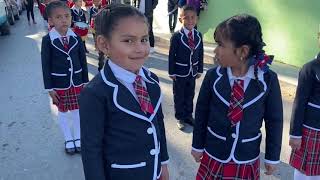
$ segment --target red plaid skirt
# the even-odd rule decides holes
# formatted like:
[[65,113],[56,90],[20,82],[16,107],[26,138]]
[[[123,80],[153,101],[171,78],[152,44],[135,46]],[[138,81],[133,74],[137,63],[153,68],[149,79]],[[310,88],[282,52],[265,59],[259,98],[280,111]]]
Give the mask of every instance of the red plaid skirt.
[[307,128],[304,127],[302,131],[302,140],[301,147],[300,149],[292,150],[292,152],[290,158],[290,165],[292,166],[304,174],[308,176],[316,176],[320,175],[320,131],[318,131]]
[[260,162],[258,158],[256,161],[244,164],[238,164],[232,161],[231,161],[227,163],[222,163],[213,159],[205,152],[204,151],[203,157],[201,161],[201,163],[197,173],[196,180],[231,180],[235,179],[240,180],[258,180],[260,177]]
[[55,90],[57,93],[59,97],[59,103],[57,104],[55,104],[60,112],[66,112],[72,110],[79,109],[78,100],[78,98],[82,89],[83,89],[83,86],[75,87],[73,86],[68,89],[64,90]]

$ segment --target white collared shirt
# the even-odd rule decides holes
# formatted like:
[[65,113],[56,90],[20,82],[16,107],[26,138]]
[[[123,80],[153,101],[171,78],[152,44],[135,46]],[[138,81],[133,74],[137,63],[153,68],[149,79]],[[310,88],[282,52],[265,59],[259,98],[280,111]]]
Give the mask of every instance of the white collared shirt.
[[140,12],[144,14],[145,12],[145,0],[140,0],[139,9]]
[[[231,87],[231,89],[233,85],[235,80],[238,79],[243,80],[244,82],[244,91],[246,90],[251,80],[251,79],[255,79],[254,72],[254,66],[250,66],[246,74],[247,75],[245,75],[241,77],[235,77],[232,73],[232,71],[230,67],[227,68],[227,72],[229,80],[229,82]],[[262,79],[263,77],[263,71],[261,71],[258,67],[258,79]]]
[[[55,28],[54,26],[50,31],[49,34],[51,42],[52,41],[56,40],[54,39],[59,39],[63,46],[62,38],[61,40],[62,36],[63,37]],[[75,36],[77,36],[69,27],[65,36],[67,36],[68,40],[69,43],[70,37],[71,36],[77,37]]]
[[[113,61],[109,59],[108,64],[110,67],[114,75],[117,79],[120,82],[128,89],[138,102],[139,102],[133,84],[135,80],[137,75],[131,72],[126,70],[118,65],[112,62]],[[142,85],[147,89],[145,81],[146,82],[150,82],[146,77],[141,67],[138,74],[139,76],[140,74],[142,81]]]
[[[184,33],[187,35],[188,38],[188,35],[190,31],[191,30],[189,30],[184,27],[183,28]],[[194,40],[194,29],[192,29],[192,34]]]

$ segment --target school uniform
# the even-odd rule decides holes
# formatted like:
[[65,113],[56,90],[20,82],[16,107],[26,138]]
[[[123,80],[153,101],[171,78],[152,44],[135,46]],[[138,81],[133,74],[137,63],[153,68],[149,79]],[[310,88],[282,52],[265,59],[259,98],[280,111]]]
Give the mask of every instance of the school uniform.
[[184,28],[179,31],[174,33],[171,39],[169,53],[169,76],[175,76],[176,80],[173,81],[173,89],[175,109],[175,115],[176,119],[180,120],[184,120],[192,117],[193,107],[193,101],[195,89],[195,82],[197,74],[202,74],[203,70],[203,53],[204,55],[203,47],[202,34],[194,28],[192,31],[193,44],[191,48],[190,44],[189,33],[191,32]]
[[89,13],[89,24],[93,34],[95,35],[94,26],[94,19],[96,15],[99,11],[99,8],[94,6],[92,6],[91,8],[90,6]]
[[173,33],[175,29],[177,21],[178,11],[178,0],[168,0],[168,8],[169,24],[169,29],[171,33]]
[[121,180],[126,179],[155,180],[159,178],[161,174],[161,164],[167,164],[169,159],[167,150],[165,132],[161,102],[162,96],[157,76],[151,72],[144,68],[140,68],[139,74],[143,80],[143,86],[147,89],[153,109],[153,113],[144,113],[141,109],[137,96],[134,92],[132,84],[136,75],[127,71],[115,64],[109,59],[104,67],[97,76],[93,78],[90,82],[84,89],[80,97],[81,136],[82,144],[82,160],[86,179],[103,180]]
[[[83,45],[80,38],[69,28],[64,38],[58,33],[54,27],[53,27],[47,35],[42,38],[41,57],[44,86],[47,91],[51,91],[54,90],[59,96],[59,103],[55,105],[58,107],[58,120],[64,134],[66,142],[77,141],[76,146],[80,152],[80,126],[78,97],[83,87],[83,85],[89,81],[88,76],[88,71],[86,59],[83,48]],[[73,120],[73,136],[67,122],[68,121],[67,112],[70,112]]]
[[265,73],[259,69],[258,72],[258,81],[255,79],[253,66],[250,67],[246,75],[240,79],[244,82],[243,86],[244,98],[241,103],[242,111],[242,119],[232,126],[232,124],[228,115],[232,98],[231,89],[238,78],[233,76],[230,68],[223,68],[219,66],[208,71],[203,81],[198,98],[195,113],[195,124],[193,134],[192,150],[199,152],[204,152],[204,158],[202,158],[200,167],[197,176],[197,180],[204,179],[209,179],[215,177],[219,177],[219,179],[235,178],[244,179],[259,179],[259,166],[260,144],[262,139],[262,135],[260,129],[264,119],[266,130],[266,139],[265,162],[272,164],[276,164],[280,162],[280,155],[282,138],[283,118],[283,112],[281,94],[277,76],[274,72],[270,70]]
[[81,22],[86,23],[86,19],[84,11],[80,8],[79,9],[74,6],[71,9],[72,22],[72,26],[73,28],[73,24],[76,22]]
[[303,174],[307,176],[319,176],[316,178],[320,178],[320,110],[320,56],[318,55],[315,59],[304,65],[300,71],[298,83],[295,100],[294,101],[290,127],[290,137],[295,138],[302,138],[302,143],[300,149],[292,150],[290,161],[290,165]]

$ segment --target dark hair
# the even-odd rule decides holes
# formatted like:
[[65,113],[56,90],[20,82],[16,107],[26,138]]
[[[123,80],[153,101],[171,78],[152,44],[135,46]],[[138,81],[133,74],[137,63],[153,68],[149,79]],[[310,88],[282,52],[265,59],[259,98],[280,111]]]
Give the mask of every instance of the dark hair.
[[[219,24],[215,30],[214,35],[214,39],[217,41],[218,36],[222,36],[222,37],[231,41],[235,47],[239,47],[243,45],[248,45],[250,48],[249,55],[245,58],[249,59],[253,57],[263,56],[264,52],[263,48],[265,45],[264,41],[263,43],[261,26],[257,18],[247,14],[241,14],[229,18]],[[258,70],[257,66],[254,66],[254,73],[256,80],[258,80],[257,73],[258,75]]]
[[186,11],[191,11],[195,13],[196,15],[197,13],[197,11],[194,6],[188,5],[184,5],[181,10],[182,10],[181,13],[182,14]]
[[146,18],[138,9],[128,5],[116,4],[112,5],[110,5],[98,13],[95,19],[95,26],[96,34],[105,36],[107,38],[111,38],[111,34],[114,29],[114,28],[121,19],[129,17],[135,17],[142,18],[147,25],[149,28],[149,26],[148,22]]
[[58,8],[63,8],[67,10],[68,11],[70,11],[70,9],[66,4],[65,2],[59,1],[52,1],[54,2],[50,2],[47,6],[45,10],[46,12],[47,17],[51,17],[53,12],[53,10],[57,9]]

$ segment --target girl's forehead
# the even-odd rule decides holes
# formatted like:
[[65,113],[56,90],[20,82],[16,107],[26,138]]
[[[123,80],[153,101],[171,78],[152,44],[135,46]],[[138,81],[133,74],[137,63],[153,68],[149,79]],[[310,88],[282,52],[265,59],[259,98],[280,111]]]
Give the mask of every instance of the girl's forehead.
[[147,23],[144,18],[140,17],[130,16],[129,17],[125,17],[118,20],[118,21],[115,25],[114,29],[116,29],[116,31],[123,31],[132,32],[141,31],[147,29],[148,29]]

